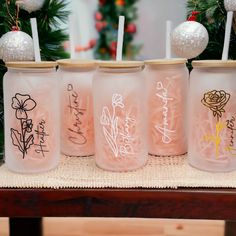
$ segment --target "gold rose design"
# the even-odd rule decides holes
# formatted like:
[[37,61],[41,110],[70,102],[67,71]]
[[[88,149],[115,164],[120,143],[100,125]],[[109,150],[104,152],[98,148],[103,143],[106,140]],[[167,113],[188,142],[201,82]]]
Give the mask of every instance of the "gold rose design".
[[209,108],[213,112],[213,116],[216,117],[217,117],[217,121],[219,121],[219,119],[225,111],[224,108],[229,100],[230,98],[230,94],[226,93],[224,90],[216,91],[218,90],[213,90],[204,94],[204,98],[201,101],[203,105]]

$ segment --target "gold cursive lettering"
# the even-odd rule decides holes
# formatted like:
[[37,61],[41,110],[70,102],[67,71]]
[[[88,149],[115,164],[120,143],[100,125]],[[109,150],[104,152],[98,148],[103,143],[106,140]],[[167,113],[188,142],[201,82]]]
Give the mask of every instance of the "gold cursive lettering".
[[226,123],[227,127],[230,132],[230,143],[228,147],[226,147],[226,150],[230,152],[231,155],[236,156],[236,147],[234,147],[234,133],[236,129],[235,128],[235,118],[233,115],[231,119],[226,121]]

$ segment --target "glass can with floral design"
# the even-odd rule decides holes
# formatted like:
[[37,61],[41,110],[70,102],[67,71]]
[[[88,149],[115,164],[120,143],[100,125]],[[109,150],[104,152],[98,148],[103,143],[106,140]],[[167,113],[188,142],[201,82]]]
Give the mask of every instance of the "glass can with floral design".
[[205,61],[192,61],[193,69],[190,76],[190,90],[189,97],[188,116],[189,162],[191,165],[202,170],[217,172],[222,172],[231,171],[236,169],[236,85],[235,81],[236,69],[236,61],[221,61],[207,60]]
[[160,156],[173,156],[186,154],[187,150],[187,132],[186,128],[187,110],[187,95],[189,72],[186,66],[187,59],[176,58],[171,59],[167,59],[151,60],[145,61],[146,66],[145,73],[147,86],[148,128],[148,150],[151,155]]
[[114,62],[102,62],[98,63],[99,67],[94,77],[93,84],[95,132],[95,155],[96,163],[100,168],[111,171],[130,171],[144,166],[147,161],[148,157],[146,139],[146,110],[145,87],[145,83],[142,70],[144,65],[143,62],[133,61]]
[[23,173],[32,173],[43,172],[54,168],[58,164],[60,155],[59,146],[59,87],[56,71],[56,62],[8,62],[6,65],[8,70],[4,77],[3,85],[4,97],[5,134],[5,161],[8,168],[13,171]]
[[61,153],[71,156],[89,156],[94,155],[94,136],[93,113],[92,85],[92,81],[94,74],[96,66],[95,65],[95,61],[75,60],[66,59],[58,61],[59,67],[58,71],[60,79],[61,118]]

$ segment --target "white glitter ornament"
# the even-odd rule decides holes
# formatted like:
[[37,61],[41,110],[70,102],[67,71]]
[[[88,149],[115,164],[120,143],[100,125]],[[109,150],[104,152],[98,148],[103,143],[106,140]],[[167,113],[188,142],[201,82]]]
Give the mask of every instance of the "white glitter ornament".
[[0,39],[0,57],[4,62],[13,61],[30,61],[34,60],[34,56],[33,41],[31,37],[27,34],[21,31],[10,31],[3,35]]
[[201,24],[195,21],[186,21],[175,28],[171,36],[171,45],[172,49],[175,53],[177,56],[189,59],[192,58],[196,57],[199,55],[204,51],[208,44],[209,38],[208,33],[205,27]]
[[224,0],[224,4],[226,11],[236,11],[236,0]]
[[25,10],[29,12],[30,13],[34,11],[40,10],[42,7],[45,1],[46,0],[20,0],[15,2],[17,3],[15,4],[18,4],[20,8]]

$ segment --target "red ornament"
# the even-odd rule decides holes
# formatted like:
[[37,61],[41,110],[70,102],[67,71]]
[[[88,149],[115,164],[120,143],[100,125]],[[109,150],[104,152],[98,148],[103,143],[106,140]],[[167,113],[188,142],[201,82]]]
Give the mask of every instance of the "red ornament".
[[91,39],[89,42],[89,47],[92,48],[96,45],[96,39]]
[[20,31],[20,28],[17,26],[12,26],[12,31]]
[[199,13],[200,15],[200,11],[192,11],[192,15],[196,15],[196,17]]
[[106,0],[99,0],[99,5],[102,6],[106,3]]
[[95,18],[97,21],[101,21],[103,17],[104,16],[100,13],[102,12],[96,12],[95,14]]
[[95,26],[98,32],[100,32],[103,28],[107,26],[107,22],[97,21],[99,22],[96,22]]
[[114,52],[115,51],[116,53],[117,46],[117,42],[116,41],[112,41],[110,45],[110,50]]
[[100,32],[103,28],[103,23],[101,22],[96,22],[95,26],[98,32]]
[[115,3],[116,5],[121,7],[125,5],[125,0],[116,0]]
[[188,21],[196,21],[197,19],[197,15],[201,13],[198,11],[192,11],[191,15],[189,16]]
[[110,52],[110,54],[113,60],[114,59],[115,61],[116,57],[116,52]]
[[105,27],[107,26],[107,22],[103,21],[102,23],[104,28]]
[[117,58],[116,57],[117,42],[116,41],[112,41],[110,45],[110,54],[113,59]]
[[128,33],[135,33],[136,31],[136,25],[132,23],[128,24],[125,31]]
[[85,48],[80,45],[76,45],[75,47],[75,51],[78,52],[86,51],[83,49]]

